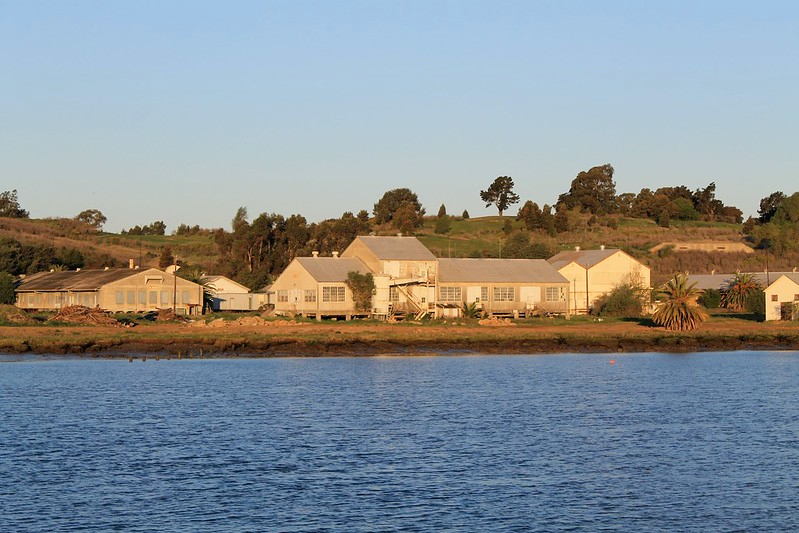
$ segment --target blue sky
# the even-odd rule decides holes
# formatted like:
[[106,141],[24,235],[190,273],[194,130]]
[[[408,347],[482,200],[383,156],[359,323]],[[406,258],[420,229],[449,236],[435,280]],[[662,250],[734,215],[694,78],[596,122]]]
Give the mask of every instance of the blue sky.
[[553,204],[580,170],[607,163],[614,165],[618,193],[682,184],[694,189],[715,181],[719,199],[755,215],[760,199],[777,190],[796,192],[799,163],[799,2],[442,1],[267,2],[145,1],[0,1],[0,190],[18,189],[21,204],[35,217],[71,216],[91,207],[106,213],[110,232],[163,219],[171,232],[179,223],[228,228],[238,206],[246,206],[252,218],[262,212],[301,213],[312,222],[372,207],[387,189],[410,187],[432,214],[443,202],[451,214],[493,215],[478,195],[499,175],[512,175],[521,199]]

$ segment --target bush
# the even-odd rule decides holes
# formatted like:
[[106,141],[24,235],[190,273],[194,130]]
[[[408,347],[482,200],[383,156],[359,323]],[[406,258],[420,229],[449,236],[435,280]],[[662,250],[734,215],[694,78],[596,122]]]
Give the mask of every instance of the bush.
[[766,307],[765,294],[763,291],[759,291],[749,294],[746,299],[744,306],[746,311],[755,315],[760,319],[764,319]]
[[438,234],[446,234],[451,230],[452,224],[449,216],[444,215],[437,219],[435,223],[434,232]]
[[706,289],[701,297],[698,302],[706,308],[711,309],[715,309],[721,307],[721,292],[716,289]]
[[600,316],[633,317],[641,316],[644,307],[646,291],[635,285],[629,283],[625,283],[616,287],[609,292],[601,296],[597,299],[591,312],[595,315]]
[[0,304],[8,304],[13,305],[16,300],[15,294],[16,282],[15,277],[6,272],[0,272]]

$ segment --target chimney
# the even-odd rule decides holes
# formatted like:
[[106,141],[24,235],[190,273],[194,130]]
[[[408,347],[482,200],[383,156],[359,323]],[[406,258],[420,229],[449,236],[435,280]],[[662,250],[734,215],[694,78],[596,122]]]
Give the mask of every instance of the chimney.
[[575,246],[575,251],[579,252],[580,250],[580,246]]
[[332,253],[332,257],[334,258],[338,258],[339,256],[339,252],[337,251],[333,251]]
[[317,251],[312,251],[312,257],[314,258],[318,258],[319,254],[319,252]]
[[130,258],[132,259],[129,259],[129,269],[133,269],[134,267],[134,259]]

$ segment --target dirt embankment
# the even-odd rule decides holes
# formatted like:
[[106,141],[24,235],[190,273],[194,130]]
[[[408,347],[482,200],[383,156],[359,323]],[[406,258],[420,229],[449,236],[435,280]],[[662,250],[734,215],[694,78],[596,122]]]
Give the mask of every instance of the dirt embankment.
[[103,325],[89,326],[0,326],[0,352],[109,355],[124,356],[134,353],[173,354],[185,357],[241,355],[258,356],[305,356],[482,353],[630,352],[659,351],[678,352],[751,349],[799,349],[799,325],[790,323],[760,323],[731,318],[710,320],[699,332],[675,333],[633,322],[560,324],[556,325],[519,323],[514,327],[498,327],[491,325],[335,323],[305,323],[244,319],[240,321],[180,324],[166,323],[124,328]]

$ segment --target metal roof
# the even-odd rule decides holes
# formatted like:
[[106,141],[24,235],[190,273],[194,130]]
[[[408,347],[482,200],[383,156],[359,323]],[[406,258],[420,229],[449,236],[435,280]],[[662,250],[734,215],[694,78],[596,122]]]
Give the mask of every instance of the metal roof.
[[464,282],[487,283],[570,283],[556,269],[545,260],[541,259],[503,259],[460,258],[456,259],[439,259],[438,266],[438,281],[444,283]]
[[[695,288],[703,290],[710,289],[721,290],[735,277],[736,273],[727,273],[725,274],[697,275],[693,274],[689,275],[687,280],[689,284],[696,283]],[[746,274],[752,274],[760,285],[764,288],[775,281],[780,277],[784,275],[799,283],[799,274],[791,272],[749,272]]]
[[572,262],[576,263],[584,268],[590,269],[602,261],[621,251],[620,249],[610,248],[589,250],[581,250],[563,251],[548,259],[549,263],[558,270]]
[[417,238],[409,236],[360,236],[355,239],[360,240],[378,259],[383,260],[435,261],[436,256],[422,244]]
[[363,274],[371,272],[361,260],[356,258],[332,257],[299,257],[295,259],[317,282],[345,282],[349,272],[354,271]]
[[17,292],[34,291],[95,291],[107,284],[144,272],[136,269],[109,269],[107,270],[85,270],[41,272],[25,277],[17,288]]

